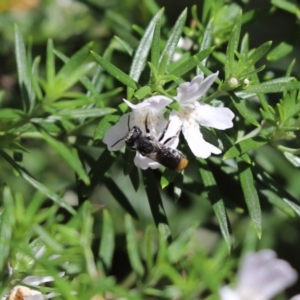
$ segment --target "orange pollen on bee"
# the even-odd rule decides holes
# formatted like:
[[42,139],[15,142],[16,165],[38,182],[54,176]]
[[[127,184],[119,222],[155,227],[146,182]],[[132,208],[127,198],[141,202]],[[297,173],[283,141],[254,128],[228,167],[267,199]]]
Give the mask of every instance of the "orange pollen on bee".
[[187,158],[182,158],[177,167],[176,166],[176,171],[180,172],[180,171],[184,170],[187,166],[188,165],[188,161]]

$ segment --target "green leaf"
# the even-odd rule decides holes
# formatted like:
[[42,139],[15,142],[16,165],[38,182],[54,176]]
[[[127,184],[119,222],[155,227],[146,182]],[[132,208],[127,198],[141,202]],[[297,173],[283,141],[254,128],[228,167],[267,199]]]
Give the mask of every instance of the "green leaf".
[[43,227],[37,224],[34,224],[33,226],[33,230],[39,237],[42,241],[56,252],[59,253],[63,252],[64,248],[63,247],[58,241],[53,238],[51,234],[46,231]]
[[247,59],[249,62],[250,60],[252,65],[253,65],[264,56],[266,55],[266,54],[269,50],[271,46],[272,42],[270,41],[268,42],[266,42],[258,47],[259,48],[255,49]]
[[281,78],[274,81],[266,82],[262,83],[259,85],[251,85],[247,87],[244,91],[246,93],[276,93],[283,92],[291,90],[300,89],[300,82],[298,81],[287,81],[291,79],[289,78]]
[[150,95],[151,91],[151,87],[147,85],[148,86],[144,86],[137,90],[134,94],[134,95],[137,99],[141,100],[145,98],[146,98],[147,95]]
[[295,14],[298,18],[300,15],[300,11],[296,3],[291,2],[293,1],[279,0],[271,0],[271,2],[273,5],[286,11]]
[[[101,89],[97,89],[98,86],[97,81],[99,81],[99,77],[101,74],[103,78],[104,76],[102,73],[102,69],[99,65],[94,75],[92,83],[90,80],[87,76],[82,76],[80,79],[81,83],[85,86],[88,91],[89,92],[87,96],[93,95],[94,96],[98,96],[99,94],[99,90]],[[66,63],[71,59],[69,58],[61,52],[56,49],[53,49],[54,53],[64,62]]]
[[262,233],[262,220],[260,204],[252,173],[251,166],[243,160],[238,160],[239,172],[239,177],[242,189],[245,199],[249,214],[255,229],[258,237],[260,240]]
[[[27,204],[26,209],[26,219],[29,222],[34,219],[34,217],[39,215],[40,217],[40,212],[39,210],[45,200],[45,195],[37,191],[33,197],[32,197],[31,201]],[[57,209],[56,207],[53,208]]]
[[170,245],[167,250],[168,254],[168,258],[171,263],[175,264],[185,259],[187,253],[189,253],[190,247],[190,242],[195,236],[197,232],[199,224],[197,224],[190,227],[179,235]]
[[150,225],[148,227],[147,225],[145,232],[143,236],[142,245],[142,251],[143,257],[146,262],[147,268],[148,271],[152,269],[154,262],[154,255],[156,251],[155,246],[154,236],[154,232],[155,228]]
[[271,50],[267,56],[267,59],[270,61],[276,61],[286,56],[293,51],[293,45],[290,44],[285,42],[281,42],[275,47]]
[[138,219],[138,215],[137,213],[130,202],[127,197],[119,187],[112,179],[107,176],[104,176],[103,181],[103,182],[107,188],[113,196],[118,203],[123,207],[126,212],[130,214],[133,218]]
[[267,189],[271,191],[276,195],[277,195],[299,215],[300,215],[299,202],[299,201],[290,194],[279,184],[266,172],[258,165],[255,165],[254,169],[254,173],[256,177],[266,188]]
[[123,169],[123,173],[125,176],[129,174],[134,168],[134,158],[137,152],[129,150],[126,146],[125,150],[125,154],[123,156],[123,162],[124,160]]
[[48,189],[48,188],[38,181],[31,176],[28,171],[15,162],[7,153],[0,149],[0,154],[5,160],[9,162],[16,171],[27,181],[40,192],[48,197],[56,203],[61,207],[65,208],[66,210],[72,214],[75,214],[75,210],[55,193]]
[[81,161],[79,159],[76,149],[70,147],[52,137],[51,135],[41,128],[39,128],[39,130],[41,134],[47,143],[54,148],[69,165],[77,174],[82,181],[86,184],[89,184],[90,181],[88,176],[87,175],[85,170],[82,165]]
[[3,206],[2,210],[0,214],[0,249],[1,253],[0,258],[0,267],[3,271],[7,266],[9,256],[10,252],[10,242],[12,237],[13,231],[13,226],[15,221],[14,210],[14,200],[11,191],[9,187],[5,186],[3,190],[3,196],[2,200],[3,202]]
[[7,119],[7,120],[11,119],[15,121],[17,121],[22,118],[24,117],[24,112],[20,110],[8,108],[1,108],[0,113],[0,119],[2,120]]
[[257,121],[254,116],[252,116],[248,109],[245,106],[245,105],[244,101],[238,99],[238,97],[233,93],[229,92],[231,100],[235,107],[238,111],[247,121],[255,126],[260,126],[258,122]]
[[114,228],[113,221],[107,209],[103,209],[103,215],[101,240],[101,244],[99,250],[99,256],[104,265],[106,270],[108,270],[111,268],[115,244]]
[[257,137],[245,139],[231,147],[228,151],[224,154],[223,159],[224,160],[230,159],[241,155],[247,152],[258,148],[268,143],[268,139],[264,137],[260,136],[257,136]]
[[173,70],[170,70],[170,73],[175,76],[180,77],[194,68],[201,62],[206,58],[207,58],[212,51],[213,51],[214,47],[211,47],[209,48],[199,52],[195,55],[191,57],[179,65]]
[[15,52],[17,65],[18,75],[18,80],[21,91],[23,107],[27,112],[31,112],[34,106],[35,102],[35,95],[33,89],[31,80],[32,76],[28,62],[25,46],[22,35],[17,25],[15,23]]
[[208,196],[215,214],[217,218],[223,237],[230,251],[232,244],[232,239],[230,233],[231,229],[225,207],[224,202],[218,188],[214,177],[207,163],[204,159],[198,159],[201,164],[199,170],[203,183],[205,187],[208,192]]
[[114,65],[105,59],[95,53],[96,52],[91,51],[91,53],[99,64],[110,74],[114,77],[119,81],[125,85],[135,90],[138,88],[138,84],[129,76],[122,71]]
[[182,193],[183,185],[184,178],[182,173],[178,174],[175,178],[174,185],[174,200],[176,204],[179,198],[180,198]]
[[289,163],[292,163],[295,167],[300,168],[300,157],[293,154],[289,152],[284,152],[284,156],[291,162]]
[[44,88],[46,93],[45,104],[51,103],[60,98],[66,96],[63,94],[79,80],[84,80],[86,73],[90,71],[95,65],[94,63],[80,64],[83,60],[83,53],[81,53],[81,50],[85,50],[87,51],[90,49],[81,49],[71,57],[58,73],[52,87],[46,83],[42,83],[40,79],[40,82]]
[[114,153],[105,149],[101,154],[97,160],[91,165],[91,169],[89,173],[90,183],[90,185],[84,185],[80,186],[80,195],[83,199],[87,199],[87,198],[97,185],[98,184],[103,180],[105,174],[110,168],[116,160],[116,157]]
[[284,198],[283,201],[289,205],[293,210],[294,211],[296,212],[299,217],[300,215],[300,205],[296,204],[295,202],[289,201],[290,200]]
[[274,191],[267,189],[259,189],[259,192],[265,196],[268,202],[269,202],[285,213],[293,217],[295,216],[294,210],[291,207],[286,201],[277,195]]
[[161,17],[157,19],[154,30],[153,35],[151,49],[151,62],[152,66],[156,69],[158,68],[160,53],[160,35],[162,19]]
[[119,44],[123,47],[130,56],[132,56],[133,52],[133,50],[131,46],[122,39],[117,36],[114,36],[114,40],[115,38]]
[[187,14],[187,9],[185,9],[181,14],[177,20],[173,28],[172,29],[170,36],[161,54],[159,61],[159,69],[158,74],[164,74],[169,65],[173,58],[174,53],[176,49],[178,42],[182,34],[183,28],[186,20]]
[[[204,50],[209,48],[211,45],[213,29],[213,20],[214,19],[210,20],[205,29],[203,36],[202,42],[200,46],[200,52],[204,51]],[[206,66],[207,61],[207,57],[202,60],[202,65],[205,66]],[[200,68],[197,68],[197,75],[203,74],[203,73]]]
[[[203,23],[209,22],[208,21],[208,19],[215,3],[211,2],[213,1],[208,0],[204,0],[203,8],[202,13],[202,19]],[[193,13],[196,14],[196,10],[197,6],[195,6],[195,9],[193,6],[195,12]]]
[[243,36],[240,46],[240,53],[244,54],[247,58],[248,57],[249,49],[249,34],[247,33]]
[[84,46],[73,55],[65,64],[59,71],[57,74],[57,79],[55,80],[63,80],[68,81],[71,79],[70,78],[74,77],[74,71],[80,67],[83,63],[89,54],[90,50],[93,46],[93,42],[90,42]]
[[[153,174],[153,171],[149,169],[142,171],[145,189],[152,214],[153,218],[157,227],[160,225],[158,224],[164,224],[168,229],[169,227],[168,222],[166,214],[161,197],[158,186]],[[171,237],[171,232],[169,228],[169,237]]]
[[226,53],[226,57],[225,74],[226,72],[225,78],[229,78],[231,73],[235,66],[235,52],[237,51],[239,42],[241,28],[242,22],[242,12],[240,11],[237,15],[234,21],[234,22],[230,35]]
[[[143,36],[135,53],[130,69],[129,76],[136,81],[138,81],[143,70],[145,66],[146,62],[152,43],[153,36],[154,32],[157,22],[160,22],[164,9],[161,9],[152,19],[147,27]],[[130,99],[132,95],[131,96],[132,90],[131,92],[129,88],[127,95],[128,95]]]
[[171,182],[173,182],[178,174],[178,172],[173,171],[167,168],[166,167],[161,178],[160,183],[160,184],[163,189],[168,186]]
[[40,100],[42,100],[43,96],[43,94],[40,86],[38,80],[39,82],[38,72],[39,74],[39,64],[41,60],[39,56],[35,58],[32,64],[32,71],[31,69],[32,75],[32,82],[33,88],[37,98]]
[[139,252],[139,244],[134,226],[131,218],[128,214],[125,217],[125,225],[127,244],[127,254],[128,252],[130,262],[133,269],[139,276],[143,276],[144,272],[144,268],[142,263],[141,260]]
[[[131,170],[130,169],[129,177],[131,181],[132,185],[135,190],[136,191],[137,191],[140,185],[140,177],[139,173],[138,168],[133,166]],[[127,151],[126,149],[125,151]]]
[[48,39],[47,46],[47,50],[46,69],[46,74],[47,84],[52,87],[54,87],[55,73],[55,63],[54,50],[53,43],[52,39]]
[[90,118],[94,118],[103,116],[109,114],[113,113],[117,110],[116,109],[110,108],[67,108],[59,110],[55,113],[55,114],[51,116],[54,119],[59,119],[57,120],[64,119],[71,119]]

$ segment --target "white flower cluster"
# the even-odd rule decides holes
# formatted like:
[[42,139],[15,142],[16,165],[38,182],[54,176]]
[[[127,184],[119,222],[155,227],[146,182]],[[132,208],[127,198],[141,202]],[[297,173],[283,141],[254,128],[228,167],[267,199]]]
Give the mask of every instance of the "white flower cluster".
[[[140,127],[144,134],[148,134],[157,139],[161,138],[160,143],[164,143],[175,150],[179,143],[178,135],[181,130],[191,150],[196,157],[206,158],[212,154],[221,154],[220,149],[204,140],[203,136],[200,130],[201,126],[209,127],[223,130],[232,127],[234,115],[230,109],[223,107],[214,107],[204,103],[198,102],[210,87],[218,76],[218,71],[205,78],[201,75],[197,76],[190,82],[186,82],[179,85],[175,99],[178,103],[180,107],[179,111],[172,110],[168,121],[163,117],[163,109],[173,101],[169,98],[162,95],[157,95],[146,99],[139,104],[135,105],[124,99],[125,103],[132,109],[132,112],[122,115],[119,121],[106,132],[103,142],[107,145],[110,151],[116,151],[121,149],[125,144],[125,137],[129,130],[134,126]],[[142,156],[137,150],[134,162],[136,166],[142,169],[153,168],[153,169],[162,166],[148,157]],[[163,137],[161,135],[165,128],[167,129]],[[150,132],[146,132],[145,125],[146,125]]]
[[[220,291],[220,300],[269,300],[296,282],[298,275],[296,271],[284,260],[278,259],[276,253],[272,250],[267,249],[254,253],[248,253],[242,262],[237,275],[237,284],[235,288],[227,286],[222,287]],[[296,295],[291,300],[300,300],[300,295]]]

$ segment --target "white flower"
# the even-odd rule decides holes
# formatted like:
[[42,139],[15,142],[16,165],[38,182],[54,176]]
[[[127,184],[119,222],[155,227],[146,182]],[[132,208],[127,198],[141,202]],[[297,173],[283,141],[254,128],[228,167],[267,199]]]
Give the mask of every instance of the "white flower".
[[41,293],[37,291],[31,289],[27,287],[19,285],[20,286],[15,286],[10,292],[10,294],[6,297],[4,298],[7,300],[41,300],[45,299]]
[[[221,300],[269,300],[282,291],[293,284],[297,279],[297,272],[285,261],[277,258],[276,253],[271,250],[262,250],[256,253],[250,253],[246,255],[240,266],[237,277],[237,286],[233,289],[227,286],[221,288],[220,293]],[[296,300],[298,296],[292,298]]]
[[201,75],[195,77],[191,82],[181,83],[177,89],[177,95],[176,100],[179,104],[181,109],[180,111],[171,111],[170,120],[182,127],[183,134],[191,150],[195,156],[203,158],[210,157],[211,153],[220,154],[221,150],[209,143],[205,141],[200,131],[199,125],[223,130],[233,126],[232,120],[234,116],[233,112],[229,109],[224,107],[214,107],[204,103],[198,102],[198,101],[210,87],[218,76],[218,72],[217,72],[205,78]]
[[[44,283],[55,281],[54,280],[53,276],[35,276],[29,275],[31,276],[27,276],[20,281],[19,284],[14,287],[10,290],[8,295],[1,297],[1,300],[40,300],[52,298],[58,295],[57,293],[48,293],[44,295],[40,292],[34,289],[35,288]],[[45,252],[45,246],[38,241],[34,240],[31,245],[35,249],[34,257],[30,258],[27,262],[28,266],[33,265],[38,258],[42,257]],[[8,269],[9,277],[12,277],[14,272],[14,268],[8,263]],[[66,273],[61,272],[57,274],[62,277]],[[55,254],[49,258],[49,260],[55,258]],[[15,267],[18,268],[18,262]]]
[[[146,120],[150,135],[158,139],[168,123],[164,118],[163,111],[166,106],[172,102],[172,100],[164,96],[158,95],[146,99],[142,102],[135,105],[125,99],[122,100],[132,109],[132,112],[122,115],[118,122],[108,130],[105,135],[103,141],[107,146],[109,151],[117,151],[125,146],[125,138],[129,130],[134,126],[139,127],[143,132],[143,134],[148,134],[146,131]],[[137,151],[134,161],[136,166],[142,169],[146,169],[150,167],[153,169],[160,167],[160,164],[148,158],[143,156]],[[163,142],[170,137],[176,136],[178,126],[170,122],[168,128],[168,129],[161,142]],[[170,140],[167,145],[173,148],[178,146],[178,137]]]
[[[9,293],[9,295],[3,297],[2,300],[42,300],[52,298],[58,295],[57,293],[49,293],[46,295],[44,295],[40,292],[32,289],[26,286],[20,285],[16,285]],[[29,286],[36,287],[43,283],[54,281],[54,278],[51,276],[27,276],[19,283],[21,284],[25,284]],[[64,273],[63,272],[58,275],[63,277]]]
[[[177,45],[178,48],[187,51],[191,49],[193,45],[193,41],[190,38],[186,37],[180,37],[180,38]],[[183,54],[181,52],[177,51],[176,51],[173,56],[173,61],[177,61],[181,58]]]

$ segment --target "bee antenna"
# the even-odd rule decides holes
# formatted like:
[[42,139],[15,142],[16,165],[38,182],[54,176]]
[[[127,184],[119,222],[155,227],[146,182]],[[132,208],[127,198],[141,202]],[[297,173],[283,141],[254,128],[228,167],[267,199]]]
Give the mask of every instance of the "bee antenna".
[[130,131],[130,115],[128,115],[128,124],[127,122],[128,127],[128,131]]
[[[117,141],[112,145],[111,144],[111,149],[113,147],[118,143],[126,138],[127,134],[125,136]],[[130,115],[128,115],[128,133],[130,130]]]

